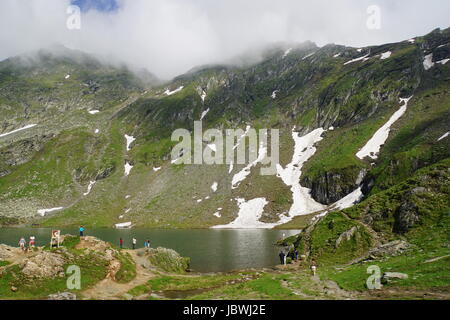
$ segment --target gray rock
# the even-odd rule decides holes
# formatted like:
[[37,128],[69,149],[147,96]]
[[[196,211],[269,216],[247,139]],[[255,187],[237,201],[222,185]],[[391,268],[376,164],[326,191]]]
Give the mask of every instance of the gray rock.
[[340,235],[336,241],[335,246],[336,250],[339,247],[343,240],[344,241],[349,241],[353,235],[354,235],[357,230],[357,227],[355,226],[350,229],[344,232]]
[[398,279],[407,279],[408,277],[408,275],[403,273],[395,272],[385,272],[382,277],[380,281],[384,284],[388,283],[393,280]]
[[406,241],[400,240],[394,240],[396,241],[389,242],[372,249],[369,252],[369,256],[372,258],[380,258],[386,256],[396,256],[402,253],[410,247],[410,246]]
[[76,294],[69,292],[63,292],[61,293],[57,292],[59,293],[49,295],[48,298],[48,300],[76,300]]
[[417,187],[412,190],[411,191],[412,194],[419,194],[424,193],[429,191],[426,188],[422,187]]
[[399,207],[397,211],[394,215],[395,220],[393,230],[394,232],[402,234],[407,232],[411,227],[415,225],[415,223],[419,221],[419,214],[417,205],[409,199]]

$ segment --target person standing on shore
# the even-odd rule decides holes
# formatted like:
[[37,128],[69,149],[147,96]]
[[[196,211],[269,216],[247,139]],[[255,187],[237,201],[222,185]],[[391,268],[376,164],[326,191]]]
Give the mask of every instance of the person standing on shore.
[[30,236],[29,245],[29,249],[31,249],[35,247],[35,236]]
[[83,237],[84,235],[85,228],[82,226],[80,226],[79,229],[80,237]]
[[279,255],[280,259],[280,262],[283,266],[285,263],[285,255],[283,251],[280,251]]
[[123,240],[121,237],[119,241],[120,245],[121,250],[123,247]]
[[132,243],[133,251],[135,249],[137,242],[138,241],[134,238],[132,238]]
[[21,250],[25,252],[26,248],[25,249],[26,244],[26,241],[24,237],[21,237],[19,241],[19,246]]

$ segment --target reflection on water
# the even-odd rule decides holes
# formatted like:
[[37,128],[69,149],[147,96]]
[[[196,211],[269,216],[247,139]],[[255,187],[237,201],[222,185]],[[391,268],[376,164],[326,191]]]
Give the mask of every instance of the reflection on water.
[[[182,255],[191,258],[191,267],[194,271],[207,272],[227,271],[248,268],[270,267],[278,264],[278,249],[273,245],[284,233],[286,237],[299,233],[299,230],[266,230],[262,229],[244,230],[205,229],[183,230],[135,229],[119,230],[115,229],[100,228],[96,229],[87,229],[84,235],[91,235],[118,245],[121,237],[123,238],[125,247],[131,247],[131,240],[134,236],[138,241],[137,247],[143,247],[145,240],[150,239],[152,247],[164,247],[174,249]],[[50,242],[51,229],[43,228],[0,228],[0,243],[17,246],[21,236],[28,238],[32,235],[36,236],[38,246],[43,246]],[[62,228],[62,234],[78,234],[77,228]]]

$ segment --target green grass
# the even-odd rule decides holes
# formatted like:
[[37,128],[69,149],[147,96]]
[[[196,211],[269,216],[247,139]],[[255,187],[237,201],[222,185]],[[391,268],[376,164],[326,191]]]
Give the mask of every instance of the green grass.
[[242,274],[231,274],[227,275],[216,275],[194,276],[186,276],[182,277],[178,276],[161,276],[157,278],[149,280],[146,284],[134,288],[128,292],[130,295],[137,296],[153,291],[159,291],[172,290],[187,291],[191,290],[212,288],[225,285],[231,281],[238,281],[242,276]]
[[189,263],[190,259],[185,257],[181,257],[179,254],[172,250],[161,248],[155,249],[150,249],[150,254],[148,259],[152,265],[166,272],[175,273],[185,273],[189,267]]
[[376,265],[380,268],[381,272],[399,272],[408,274],[408,279],[399,279],[384,285],[384,287],[402,288],[413,290],[429,290],[427,289],[448,291],[450,282],[449,265],[449,257],[433,262],[425,263],[426,260],[442,256],[448,255],[448,250],[444,248],[437,248],[436,250],[430,251],[424,251],[412,250],[400,256],[392,257],[388,258],[384,261],[370,261],[364,264],[359,264],[348,267],[341,271],[338,271],[330,267],[319,271],[320,276],[330,278],[338,283],[340,287],[346,290],[352,290],[363,291],[367,290],[366,281],[370,274],[367,273],[367,268],[372,265]]
[[0,260],[0,267],[2,267],[6,266],[10,264],[10,262],[4,260]]
[[230,300],[245,299],[253,299],[276,300],[292,299],[296,298],[292,291],[282,286],[281,280],[289,280],[289,275],[272,274],[266,273],[257,279],[232,285],[224,286],[189,298],[194,300],[213,299],[226,299]]
[[[69,250],[69,256],[56,249],[56,251],[64,255],[66,262],[63,269],[66,270],[71,265],[76,265],[80,267],[81,271],[81,290],[71,290],[67,289],[67,276],[51,278],[34,279],[26,277],[22,272],[19,265],[13,265],[4,269],[0,277],[0,299],[44,299],[50,294],[66,291],[70,291],[77,293],[91,286],[101,280],[104,279],[107,273],[108,261],[104,259],[97,253],[91,253],[89,254],[72,249]],[[12,286],[17,288],[16,293],[11,290]]]
[[120,261],[121,265],[121,266],[118,272],[116,273],[115,278],[117,282],[121,283],[125,283],[129,282],[135,278],[137,273],[136,271],[136,267],[135,263],[133,259],[129,253],[125,253],[119,252],[116,256],[116,258]]

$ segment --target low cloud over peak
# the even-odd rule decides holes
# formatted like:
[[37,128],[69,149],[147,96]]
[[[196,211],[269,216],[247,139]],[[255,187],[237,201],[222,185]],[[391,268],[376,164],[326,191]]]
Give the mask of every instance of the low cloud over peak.
[[[199,65],[212,64],[228,60],[244,52],[276,42],[303,42],[310,39],[320,45],[332,42],[347,45],[360,46],[398,41],[426,33],[437,27],[446,28],[450,6],[448,1],[431,0],[424,3],[418,0],[380,1],[353,0],[339,1],[315,1],[285,0],[281,1],[253,0],[242,1],[238,0],[78,0],[35,0],[31,1],[1,0],[0,8],[0,59],[48,46],[53,43],[61,43],[69,47],[107,57],[114,61],[123,61],[135,68],[145,68],[163,78],[170,78]],[[68,6],[74,3],[81,6],[81,29],[69,30],[66,26]],[[371,30],[366,25],[369,14],[366,9],[375,3],[380,9],[381,29]]]

